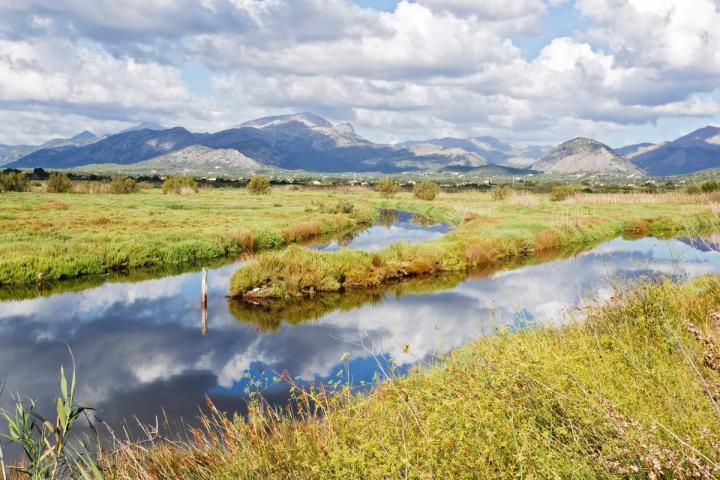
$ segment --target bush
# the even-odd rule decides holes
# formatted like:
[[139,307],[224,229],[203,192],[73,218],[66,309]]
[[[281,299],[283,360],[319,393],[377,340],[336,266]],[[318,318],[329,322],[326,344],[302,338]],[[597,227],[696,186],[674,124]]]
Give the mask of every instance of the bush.
[[413,193],[415,197],[422,200],[426,200],[430,201],[434,199],[440,191],[440,187],[436,182],[430,181],[421,181],[416,183],[413,189]]
[[118,175],[113,175],[110,185],[110,192],[114,194],[124,194],[135,193],[139,191],[139,187],[137,182],[133,179],[129,177]]
[[257,195],[270,193],[270,179],[266,177],[262,176],[256,176],[250,178],[247,184],[247,189],[249,193]]
[[165,194],[169,193],[174,194],[183,194],[181,195],[196,193],[198,192],[198,186],[196,181],[192,177],[182,176],[170,176],[163,182],[162,191]]
[[48,180],[46,186],[46,191],[52,193],[66,193],[72,191],[72,184],[69,178],[66,174],[58,172],[54,172],[49,175]]
[[387,198],[391,197],[399,191],[399,184],[391,177],[386,177],[378,181],[376,188],[383,196]]
[[575,188],[569,185],[559,185],[552,188],[550,192],[550,201],[562,201],[575,194],[576,192]]
[[685,191],[689,194],[700,194],[701,192],[701,190],[699,186],[695,185],[691,185],[687,187]]
[[503,200],[507,198],[513,191],[512,187],[505,185],[501,185],[503,186],[498,186],[492,189],[491,194],[493,200]]
[[700,189],[703,193],[710,193],[720,189],[720,184],[719,182],[710,180],[712,181],[707,181],[701,184]]
[[25,173],[17,171],[9,171],[0,174],[0,192],[6,191],[9,192],[20,192],[27,191],[29,187],[28,181]]

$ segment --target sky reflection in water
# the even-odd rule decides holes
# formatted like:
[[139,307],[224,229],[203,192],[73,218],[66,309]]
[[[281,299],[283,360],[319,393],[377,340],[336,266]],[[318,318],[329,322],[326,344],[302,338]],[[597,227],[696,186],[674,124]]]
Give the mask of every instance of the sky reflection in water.
[[[690,240],[662,241],[650,238],[633,241],[614,239],[576,257],[498,272],[486,278],[445,279],[436,287],[428,280],[418,288],[397,287],[389,293],[372,292],[356,298],[332,298],[314,313],[317,319],[295,324],[279,321],[279,316],[292,314],[282,310],[272,311],[264,321],[261,313],[235,308],[224,297],[230,276],[239,264],[227,265],[210,271],[208,336],[200,336],[199,273],[191,273],[135,283],[108,283],[92,289],[29,300],[0,303],[0,378],[7,378],[7,391],[18,391],[38,399],[45,407],[57,388],[58,365],[68,362],[67,341],[77,360],[80,380],[78,398],[98,408],[100,417],[112,424],[135,415],[149,420],[163,407],[170,416],[194,417],[205,393],[209,393],[224,410],[240,410],[248,370],[255,379],[282,371],[306,381],[326,381],[335,377],[343,351],[350,354],[350,370],[354,381],[370,381],[377,370],[376,356],[405,366],[438,352],[445,352],[481,335],[491,334],[500,326],[520,327],[533,322],[562,323],[567,313],[585,302],[609,298],[613,284],[624,284],[642,276],[669,275],[683,279],[720,270],[720,256],[710,248],[694,248]],[[267,394],[280,402],[284,399],[284,389],[275,389]],[[348,311],[332,310],[344,304]],[[7,393],[0,402],[7,405]],[[422,289],[430,293],[411,293]],[[402,296],[394,293],[409,290]]]

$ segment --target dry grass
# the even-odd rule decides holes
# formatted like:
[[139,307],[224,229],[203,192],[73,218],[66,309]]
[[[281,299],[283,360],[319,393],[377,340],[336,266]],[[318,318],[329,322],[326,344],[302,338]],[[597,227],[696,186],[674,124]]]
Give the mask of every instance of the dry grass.
[[321,232],[321,228],[319,224],[311,222],[306,222],[286,227],[282,232],[286,242],[289,243],[306,241],[320,236]]
[[67,210],[71,207],[66,203],[58,200],[54,201],[52,201],[45,204],[44,203],[44,208],[56,210]]
[[720,199],[720,192],[715,192],[707,194],[691,194],[683,192],[671,192],[658,194],[644,193],[636,193],[626,194],[622,193],[612,194],[596,194],[578,193],[564,200],[565,203],[584,204],[617,205],[628,204],[687,204],[710,203],[717,203]]
[[510,205],[525,206],[534,206],[539,204],[540,200],[537,195],[533,194],[529,192],[521,191],[515,191],[513,195],[511,195],[507,201]]

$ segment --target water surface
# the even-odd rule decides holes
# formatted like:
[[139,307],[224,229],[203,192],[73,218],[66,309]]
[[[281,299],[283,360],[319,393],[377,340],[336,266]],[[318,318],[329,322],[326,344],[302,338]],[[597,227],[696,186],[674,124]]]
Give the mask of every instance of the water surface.
[[[416,362],[459,346],[479,336],[493,334],[499,328],[521,328],[538,324],[562,325],[582,304],[610,298],[613,288],[640,279],[665,275],[681,280],[720,270],[720,256],[708,241],[643,239],[631,241],[617,238],[578,255],[467,278],[455,274],[431,278],[421,278],[385,289],[324,297],[317,301],[294,306],[274,305],[255,306],[227,301],[225,295],[230,277],[239,264],[235,263],[212,269],[209,276],[208,334],[201,336],[200,274],[193,272],[136,282],[108,283],[80,291],[0,303],[0,378],[6,378],[6,392],[18,391],[39,400],[43,409],[57,390],[58,365],[68,362],[68,344],[77,358],[79,381],[78,399],[97,407],[97,415],[114,426],[135,415],[147,422],[163,408],[172,417],[194,418],[206,393],[224,410],[241,410],[250,381],[264,381],[283,371],[302,382],[334,380],[344,367],[339,358],[347,351],[352,382],[370,381],[392,360],[402,371]],[[271,386],[265,393],[272,401],[283,402],[287,394],[285,386]],[[8,405],[7,392],[0,400],[0,404]]]
[[452,230],[451,226],[447,224],[433,221],[421,215],[401,211],[386,209],[380,209],[378,220],[369,228],[342,238],[311,247],[320,251],[336,251],[343,248],[354,249],[360,249],[368,251],[379,251],[393,243],[400,241],[410,243],[416,243],[434,239]]

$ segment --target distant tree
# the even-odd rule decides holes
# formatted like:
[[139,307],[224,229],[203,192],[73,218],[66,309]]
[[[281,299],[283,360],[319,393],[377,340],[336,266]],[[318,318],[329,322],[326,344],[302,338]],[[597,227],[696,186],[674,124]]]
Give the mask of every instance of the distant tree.
[[506,199],[513,191],[512,187],[508,185],[501,185],[494,187],[491,191],[491,195],[492,199],[497,201]]
[[569,185],[559,185],[552,188],[550,192],[550,201],[561,201],[566,199],[576,193],[576,189]]
[[270,180],[268,177],[260,176],[255,176],[250,178],[247,184],[247,189],[249,193],[257,195],[266,194],[270,194]]
[[0,192],[6,191],[7,192],[22,192],[28,190],[29,186],[26,174],[19,171],[6,171],[0,174]]
[[162,192],[165,194],[179,194],[184,195],[198,193],[198,186],[196,181],[192,177],[184,176],[169,176],[164,180],[162,187]]
[[705,182],[700,185],[700,188],[703,193],[710,193],[720,189],[720,183],[717,183],[719,182],[712,180],[710,180]]
[[422,200],[426,200],[430,201],[434,199],[440,191],[440,187],[436,182],[432,181],[420,181],[415,184],[413,189],[413,193],[415,197]]
[[137,182],[133,179],[129,177],[120,175],[113,175],[111,180],[110,187],[110,192],[114,194],[124,194],[135,193],[139,191],[139,186]]
[[660,190],[659,189],[658,185],[654,182],[650,181],[647,181],[643,186],[644,191],[648,193],[656,193]]
[[33,173],[32,175],[35,180],[46,180],[49,176],[49,175],[43,168],[37,167],[33,169]]
[[72,191],[72,184],[69,178],[65,173],[58,172],[54,172],[49,175],[46,186],[46,191],[52,193],[66,193]]
[[698,194],[702,192],[701,188],[699,186],[695,185],[691,185],[687,187],[685,191],[689,194]]
[[394,196],[399,190],[399,184],[391,177],[386,177],[379,180],[376,187],[377,191],[381,193],[381,195],[387,198]]

